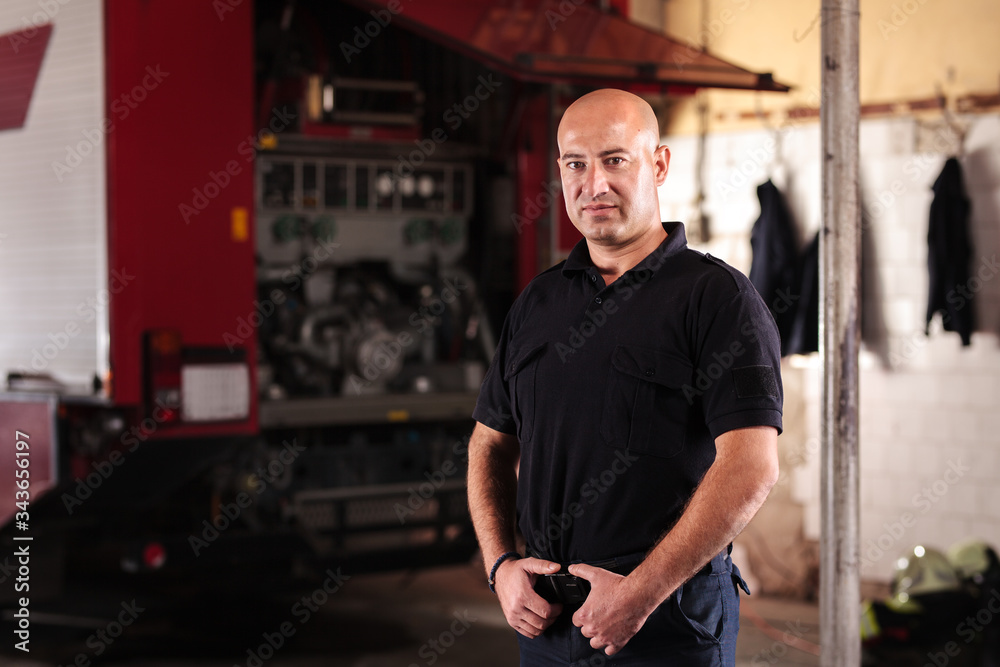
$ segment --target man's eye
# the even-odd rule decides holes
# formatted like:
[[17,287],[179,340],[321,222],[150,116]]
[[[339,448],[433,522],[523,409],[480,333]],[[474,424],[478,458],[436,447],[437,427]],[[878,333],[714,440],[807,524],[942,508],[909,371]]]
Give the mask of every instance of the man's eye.
[[581,162],[575,161],[573,162],[567,163],[568,168],[575,170],[583,167],[583,163]]
[[623,161],[623,158],[619,157],[613,157],[608,159],[608,163],[614,166],[620,165]]

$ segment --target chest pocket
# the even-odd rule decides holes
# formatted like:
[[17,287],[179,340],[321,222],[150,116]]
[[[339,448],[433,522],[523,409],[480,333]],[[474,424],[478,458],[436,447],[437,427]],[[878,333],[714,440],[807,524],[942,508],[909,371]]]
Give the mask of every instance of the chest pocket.
[[618,345],[613,352],[601,424],[601,435],[608,446],[627,449],[632,452],[665,457],[675,456],[684,450],[691,404],[686,398],[683,387],[690,386],[694,367],[683,358],[654,349],[628,345]]
[[532,435],[536,398],[535,377],[539,360],[547,344],[543,343],[532,347],[526,347],[513,350],[504,372],[503,377],[508,387],[513,415],[515,420],[517,437],[520,443],[527,443]]

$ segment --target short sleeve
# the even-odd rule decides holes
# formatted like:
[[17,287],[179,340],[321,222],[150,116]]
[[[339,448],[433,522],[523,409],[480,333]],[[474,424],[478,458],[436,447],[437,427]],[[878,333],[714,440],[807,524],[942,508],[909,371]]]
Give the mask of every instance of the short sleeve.
[[739,291],[723,300],[719,307],[705,313],[699,333],[700,346],[691,393],[701,398],[706,423],[713,438],[733,429],[764,425],[773,426],[781,433],[783,393],[780,372],[780,340],[774,320],[758,294],[747,281]]
[[513,313],[513,308],[505,320],[492,361],[484,377],[472,416],[477,421],[492,429],[505,433],[512,434],[516,433],[512,410],[510,394],[503,374],[510,344]]

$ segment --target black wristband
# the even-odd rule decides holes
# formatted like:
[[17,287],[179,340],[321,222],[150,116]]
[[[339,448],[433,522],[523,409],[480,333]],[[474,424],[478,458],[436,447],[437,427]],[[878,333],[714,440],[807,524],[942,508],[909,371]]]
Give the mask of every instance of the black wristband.
[[495,579],[496,573],[500,565],[505,561],[511,558],[520,559],[521,557],[519,553],[513,551],[509,551],[501,555],[492,566],[487,582],[491,592],[496,593],[495,588]]

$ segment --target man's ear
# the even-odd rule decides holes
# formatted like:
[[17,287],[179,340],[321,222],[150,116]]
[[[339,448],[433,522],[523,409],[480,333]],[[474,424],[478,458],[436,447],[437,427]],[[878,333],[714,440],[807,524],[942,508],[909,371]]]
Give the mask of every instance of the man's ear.
[[671,154],[669,149],[665,144],[658,147],[654,153],[654,165],[655,181],[657,186],[662,185],[665,181],[668,172]]

